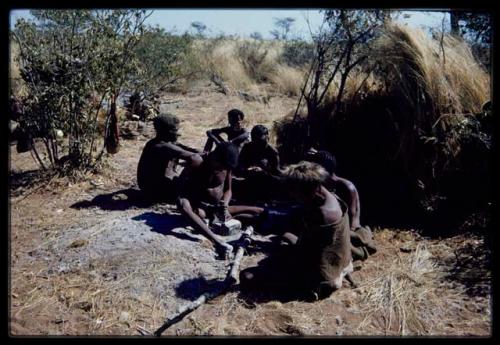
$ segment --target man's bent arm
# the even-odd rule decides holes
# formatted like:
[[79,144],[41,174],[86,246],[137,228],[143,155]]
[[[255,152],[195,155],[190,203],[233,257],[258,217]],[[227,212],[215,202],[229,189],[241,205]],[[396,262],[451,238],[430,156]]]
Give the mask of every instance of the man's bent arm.
[[234,143],[234,144],[239,146],[239,145],[249,139],[249,134],[246,130],[244,133],[230,140],[230,142]]
[[183,148],[176,144],[171,143],[167,143],[168,151],[176,158],[187,160],[189,160],[192,156],[197,154],[193,152],[191,152]]
[[208,130],[206,133],[209,139],[213,140],[217,145],[218,145],[225,141],[220,135],[221,133],[225,133],[227,129],[226,127],[222,128],[217,128]]
[[176,145],[183,149],[183,150],[194,153],[200,153],[200,151],[198,149],[192,148],[188,146],[184,145],[180,143],[176,143]]
[[349,210],[349,215],[351,228],[354,229],[360,227],[360,206],[359,195],[355,186],[352,182],[346,179],[336,176],[336,180],[344,184],[347,189],[349,193],[350,199],[348,204]]

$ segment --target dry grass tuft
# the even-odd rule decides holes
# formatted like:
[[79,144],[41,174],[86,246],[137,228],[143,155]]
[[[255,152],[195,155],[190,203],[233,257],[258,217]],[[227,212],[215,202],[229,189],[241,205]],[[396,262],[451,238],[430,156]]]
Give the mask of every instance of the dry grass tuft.
[[204,70],[214,73],[222,78],[222,80],[234,89],[247,89],[253,82],[246,72],[244,65],[236,58],[237,41],[233,40],[208,40],[205,42],[197,42],[196,50],[203,58],[199,60],[202,62]]
[[394,231],[385,229],[378,232],[376,238],[383,246],[384,258],[379,258],[376,265],[372,262],[367,262],[366,270],[370,270],[371,279],[363,282],[357,290],[361,298],[357,302],[364,317],[357,327],[355,333],[359,334],[380,335],[433,335],[444,334],[448,330],[464,328],[460,331],[468,334],[470,325],[478,321],[476,317],[468,313],[464,306],[468,300],[466,296],[464,286],[449,280],[449,266],[434,253],[440,251],[443,244],[439,241],[429,241],[410,231]]
[[[440,328],[436,323],[442,316],[446,307],[443,303],[439,303],[439,299],[436,295],[436,287],[428,284],[430,282],[434,283],[437,278],[444,275],[432,260],[431,255],[424,245],[418,245],[415,251],[409,255],[395,257],[389,265],[374,279],[368,283],[364,283],[361,289],[364,296],[361,302],[361,309],[366,315],[364,319],[358,326],[358,330],[364,330],[375,322],[382,323],[376,326],[382,329],[385,335],[394,334],[404,335],[413,334],[431,334],[434,327]],[[422,312],[424,308],[426,312]]]
[[[154,332],[154,327],[162,323],[167,313],[161,297],[151,292],[136,296],[130,294],[130,287],[140,286],[146,281],[151,288],[157,284],[161,284],[161,269],[172,263],[173,257],[160,253],[146,262],[134,262],[127,256],[119,258],[112,262],[95,262],[93,267],[86,272],[78,270],[69,272],[65,274],[49,274],[44,268],[36,273],[29,271],[22,272],[23,276],[29,277],[32,282],[25,287],[34,286],[32,290],[27,293],[20,294],[12,311],[13,319],[23,319],[34,313],[55,325],[44,331],[48,334],[82,334],[81,328],[76,329],[67,328],[67,324],[76,328],[74,321],[80,319],[85,322],[87,329],[85,333],[98,335],[121,334],[137,335],[142,330]],[[130,269],[126,275],[118,277],[112,273],[115,267],[121,265],[129,265]],[[53,315],[54,305],[58,311]],[[35,333],[44,332],[38,328]],[[52,315],[46,311],[52,310]]]
[[415,91],[421,91],[431,100],[437,113],[476,113],[480,111],[482,104],[490,98],[490,82],[488,74],[475,59],[467,43],[447,35],[443,36],[443,40],[431,39],[421,30],[395,25],[388,29],[378,43],[378,51],[389,71],[389,77],[393,79],[393,88],[400,88],[408,100],[415,102]]
[[[371,63],[379,59],[381,66],[381,71],[374,74],[371,67],[353,70],[347,79],[344,97],[347,102],[351,102],[356,98],[361,98],[371,95],[386,95],[394,97],[414,111],[419,121],[435,121],[440,114],[452,114],[475,113],[480,112],[482,104],[490,99],[490,77],[474,56],[469,45],[463,41],[448,35],[442,37],[432,38],[420,29],[397,24],[388,27],[377,41],[371,54]],[[326,104],[333,102],[338,90],[339,80],[335,80],[328,91]]]
[[281,59],[283,52],[283,43],[276,41],[264,41],[233,39],[216,39],[203,42],[195,42],[195,50],[202,58],[199,59],[204,66],[204,70],[212,72],[219,76],[228,86],[234,90],[258,91],[257,85],[264,83],[270,83],[284,94],[291,96],[295,96],[299,94],[301,84],[305,73],[300,68],[294,68],[280,64]]
[[304,81],[305,72],[303,70],[283,65],[278,65],[276,68],[276,73],[270,76],[271,81],[277,88],[278,92],[286,95],[292,97],[298,96]]

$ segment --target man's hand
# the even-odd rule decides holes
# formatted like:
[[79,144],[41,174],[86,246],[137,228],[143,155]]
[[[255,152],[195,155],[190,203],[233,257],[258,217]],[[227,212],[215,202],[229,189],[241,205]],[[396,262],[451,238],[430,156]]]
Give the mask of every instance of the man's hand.
[[248,171],[261,172],[263,171],[263,169],[257,166],[252,166],[247,169]]
[[316,154],[318,151],[316,149],[312,148],[310,148],[307,152],[307,154],[312,155]]
[[219,258],[226,260],[227,260],[231,259],[234,254],[233,252],[234,248],[230,244],[223,242],[222,242],[216,247],[216,251],[219,256]]

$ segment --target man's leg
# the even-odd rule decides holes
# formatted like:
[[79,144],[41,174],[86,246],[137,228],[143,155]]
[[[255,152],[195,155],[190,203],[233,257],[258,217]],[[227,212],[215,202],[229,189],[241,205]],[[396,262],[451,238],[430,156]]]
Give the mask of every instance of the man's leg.
[[196,231],[198,231],[204,235],[216,245],[216,250],[221,251],[221,255],[222,254],[226,256],[232,252],[233,248],[232,246],[221,240],[212,232],[207,224],[203,220],[192,208],[191,204],[188,199],[184,198],[180,198],[178,201],[178,206],[181,212],[188,217],[188,218],[192,223]]
[[208,138],[204,147],[204,152],[210,152],[212,149],[214,142],[212,138],[208,137]]
[[297,244],[298,238],[296,235],[289,232],[285,232],[282,236],[282,240],[288,244],[293,245]]
[[369,254],[373,254],[377,252],[377,250],[371,229],[367,226],[363,226],[363,227],[360,226],[351,231],[354,235],[351,235],[351,240],[357,237],[362,244],[366,247],[369,253]]
[[252,206],[238,205],[230,205],[232,206],[228,206],[228,210],[231,215],[232,216],[238,219],[248,220],[252,220],[256,219],[264,212],[264,208]]

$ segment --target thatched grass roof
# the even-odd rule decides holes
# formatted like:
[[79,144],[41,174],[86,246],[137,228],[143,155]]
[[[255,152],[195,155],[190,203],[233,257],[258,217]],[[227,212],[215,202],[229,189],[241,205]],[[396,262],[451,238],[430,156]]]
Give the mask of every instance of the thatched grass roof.
[[[299,122],[289,115],[276,124],[277,142],[283,161],[290,163],[300,158],[310,142],[318,141],[321,149],[327,149],[336,155],[339,163],[339,173],[359,184],[362,196],[365,201],[371,198],[375,206],[387,209],[418,203],[421,209],[434,211],[440,202],[448,198],[451,184],[463,184],[468,177],[480,178],[486,185],[476,188],[474,200],[479,200],[484,196],[479,190],[486,188],[487,184],[488,164],[473,164],[469,161],[475,156],[483,162],[488,155],[489,145],[483,134],[483,116],[476,116],[481,113],[483,104],[490,99],[490,76],[474,57],[467,43],[447,35],[432,37],[420,30],[398,25],[393,25],[386,28],[374,44],[366,64],[353,71],[348,79],[340,111],[333,112],[337,83],[333,83],[319,113],[300,117]],[[377,199],[376,194],[382,194],[389,202],[385,205]],[[444,187],[445,180],[449,179],[451,171],[455,180]],[[314,138],[307,140],[300,140],[311,133]]]

